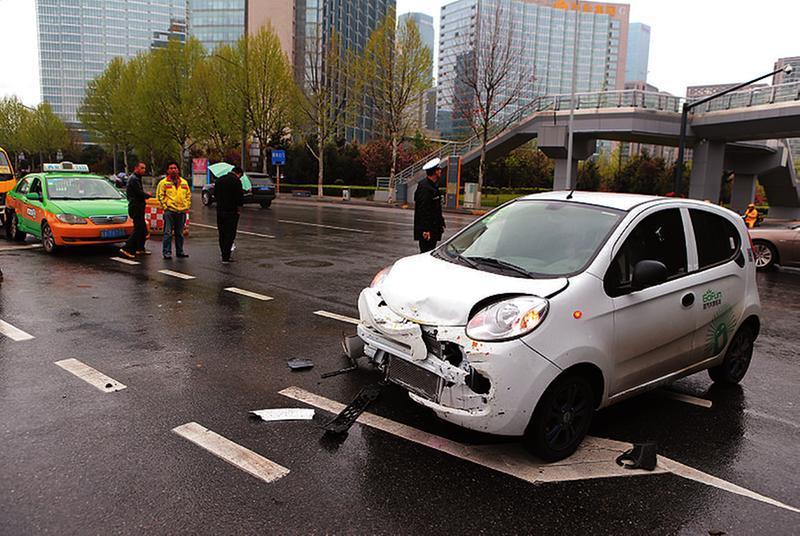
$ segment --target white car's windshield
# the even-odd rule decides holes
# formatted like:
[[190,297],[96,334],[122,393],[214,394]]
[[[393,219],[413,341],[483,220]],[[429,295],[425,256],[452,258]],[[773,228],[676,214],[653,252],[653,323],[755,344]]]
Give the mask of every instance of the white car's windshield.
[[122,194],[112,186],[109,182],[104,179],[100,178],[66,176],[64,177],[51,177],[46,179],[48,199],[55,200],[123,199]]
[[467,264],[477,269],[505,273],[516,276],[543,277],[565,276],[579,272],[587,265],[623,216],[622,212],[612,209],[565,201],[521,200],[508,205],[478,221],[447,243],[438,253],[442,257]]

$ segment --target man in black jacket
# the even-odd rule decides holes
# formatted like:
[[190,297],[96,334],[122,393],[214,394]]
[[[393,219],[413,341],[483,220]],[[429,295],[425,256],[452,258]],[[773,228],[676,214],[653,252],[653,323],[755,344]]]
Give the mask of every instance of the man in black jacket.
[[240,178],[243,174],[243,170],[235,165],[230,172],[216,181],[214,188],[214,194],[216,199],[217,219],[217,225],[219,237],[219,242],[223,263],[227,264],[232,261],[231,256],[231,250],[236,236],[240,209],[243,205],[244,195]]
[[128,215],[133,221],[134,227],[133,232],[120,252],[123,256],[130,258],[134,258],[136,254],[150,255],[149,251],[145,249],[145,245],[147,234],[147,229],[145,219],[145,214],[146,200],[152,196],[143,190],[142,179],[146,172],[146,164],[142,162],[138,162],[134,168],[133,173],[128,180],[126,191],[128,202]]
[[424,165],[423,169],[426,173],[426,177],[419,181],[414,197],[415,201],[414,226],[414,239],[418,241],[421,253],[432,251],[441,238],[445,228],[445,223],[442,213],[441,196],[438,189],[438,182],[441,176],[440,158],[435,158]]

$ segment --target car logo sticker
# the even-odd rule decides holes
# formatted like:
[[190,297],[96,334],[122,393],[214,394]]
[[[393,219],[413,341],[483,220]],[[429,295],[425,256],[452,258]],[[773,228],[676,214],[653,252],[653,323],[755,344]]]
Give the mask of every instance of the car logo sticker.
[[703,311],[721,305],[723,295],[721,291],[719,292],[708,289],[703,295]]
[[36,213],[35,209],[31,208],[26,209],[27,216],[34,218],[36,217]]
[[706,337],[706,355],[711,356],[716,356],[727,346],[730,335],[735,331],[736,321],[732,308],[728,308],[715,316],[709,326]]

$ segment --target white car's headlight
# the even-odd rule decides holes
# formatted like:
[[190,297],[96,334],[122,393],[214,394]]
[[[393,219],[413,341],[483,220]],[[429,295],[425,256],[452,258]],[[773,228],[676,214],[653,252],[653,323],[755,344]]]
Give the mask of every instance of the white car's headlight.
[[62,214],[57,214],[56,216],[58,220],[64,223],[71,224],[86,224],[87,222],[86,218],[81,217],[73,214],[64,213]]
[[474,340],[483,341],[500,341],[513,339],[530,333],[542,322],[548,311],[549,303],[546,299],[534,296],[521,296],[497,302],[478,311],[470,320],[466,329],[467,336]]
[[385,279],[389,274],[392,268],[391,266],[383,269],[375,275],[370,285],[370,288],[374,288],[380,285]]

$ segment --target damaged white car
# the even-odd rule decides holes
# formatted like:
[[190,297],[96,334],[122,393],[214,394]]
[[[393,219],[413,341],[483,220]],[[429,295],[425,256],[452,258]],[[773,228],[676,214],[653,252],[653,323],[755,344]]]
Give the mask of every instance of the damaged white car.
[[553,192],[520,198],[480,218],[431,253],[404,258],[377,274],[371,286],[360,293],[358,336],[369,359],[385,373],[386,379],[407,389],[411,398],[443,419],[466,428],[499,435],[523,436],[525,444],[544,461],[554,461],[572,455],[588,431],[594,410],[706,368],[716,382],[738,383],[747,371],[761,323],[752,247],[742,220],[732,212],[714,205],[688,200],[618,194]]

